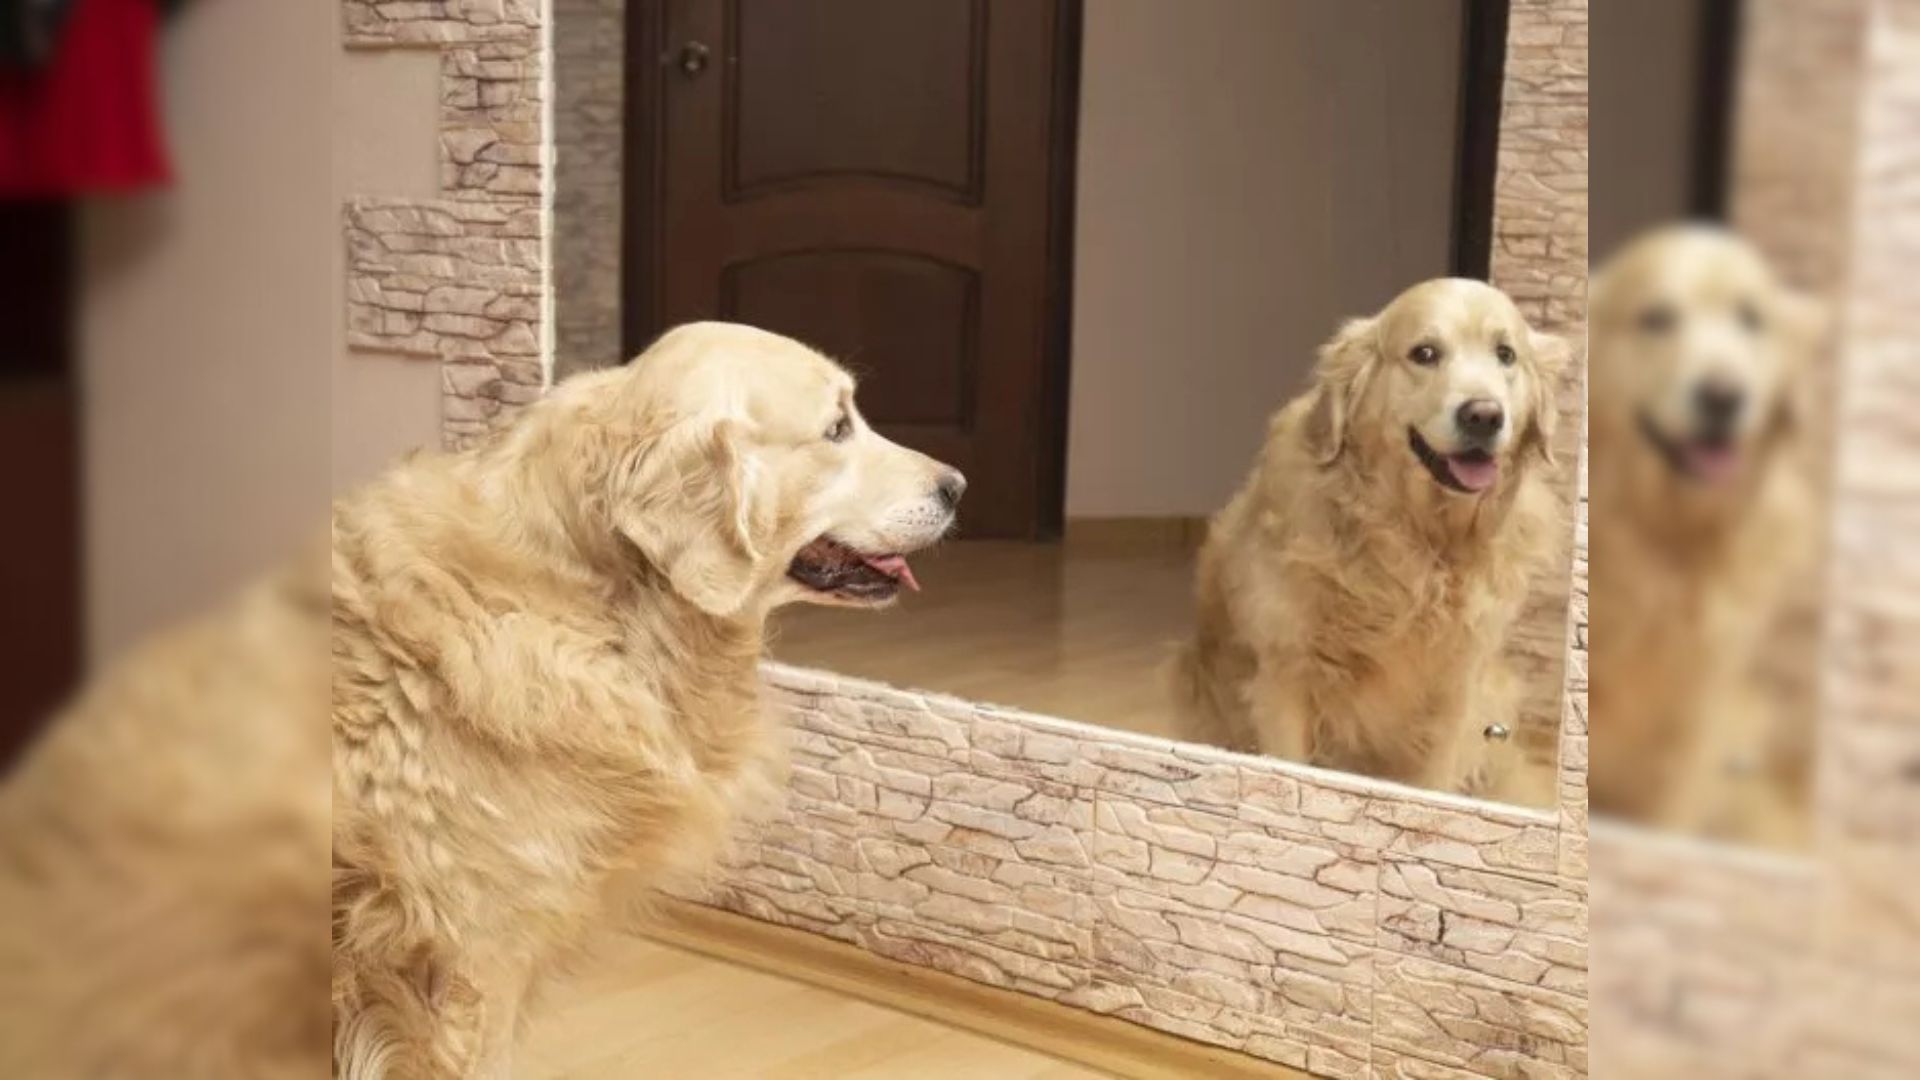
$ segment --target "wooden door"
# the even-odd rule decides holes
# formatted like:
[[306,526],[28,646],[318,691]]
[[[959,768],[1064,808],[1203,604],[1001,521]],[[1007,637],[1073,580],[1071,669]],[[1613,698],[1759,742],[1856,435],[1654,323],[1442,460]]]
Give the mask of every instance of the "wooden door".
[[965,536],[1029,537],[1058,531],[1064,471],[1065,367],[1074,85],[1077,81],[1078,7],[1069,0],[665,0],[640,5],[629,30],[628,353],[668,326],[709,317],[745,322],[796,337],[842,360],[862,378],[862,407],[882,433],[963,469],[971,484],[960,522]]

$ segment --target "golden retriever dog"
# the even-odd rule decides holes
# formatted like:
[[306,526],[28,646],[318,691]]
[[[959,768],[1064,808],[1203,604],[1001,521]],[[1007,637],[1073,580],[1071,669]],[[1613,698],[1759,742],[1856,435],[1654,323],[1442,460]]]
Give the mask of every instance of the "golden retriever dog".
[[1803,377],[1824,321],[1815,303],[1786,290],[1751,246],[1726,231],[1706,226],[1672,226],[1631,242],[1596,274],[1591,299],[1591,509],[1593,615],[1590,790],[1594,810],[1689,831],[1714,832],[1732,828],[1740,776],[1766,752],[1768,712],[1752,684],[1756,654],[1775,618],[1782,592],[1811,553],[1814,532],[1810,484],[1792,461]]
[[1445,278],[1413,286],[1373,317],[1349,321],[1321,350],[1311,390],[1276,413],[1248,481],[1213,521],[1198,564],[1196,634],[1176,658],[1176,691],[1189,737],[1235,748],[1447,790],[1480,792],[1497,782],[1487,767],[1485,728],[1513,724],[1514,688],[1499,653],[1535,575],[1548,563],[1562,519],[1544,475],[1552,459],[1556,382],[1570,355],[1564,341],[1531,329],[1506,295],[1482,282]]
[[343,1077],[507,1077],[517,1018],[539,975],[594,921],[616,876],[654,886],[710,867],[736,818],[782,783],[782,738],[761,707],[757,669],[768,612],[789,602],[878,607],[915,582],[904,557],[947,533],[965,484],[957,471],[876,435],[854,405],[854,381],[840,367],[793,341],[746,327],[709,323],[672,330],[628,367],[572,379],[530,409],[497,443],[472,453],[420,457],[335,507],[333,531],[333,921],[335,1069]]

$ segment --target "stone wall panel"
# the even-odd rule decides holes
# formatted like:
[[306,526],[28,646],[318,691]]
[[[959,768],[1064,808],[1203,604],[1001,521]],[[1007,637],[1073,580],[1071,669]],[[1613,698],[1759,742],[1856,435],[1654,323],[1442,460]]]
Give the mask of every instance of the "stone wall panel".
[[482,443],[510,424],[521,408],[542,396],[550,381],[549,210],[546,53],[541,37],[547,8],[537,0],[412,0],[384,3],[344,0],[346,43],[352,49],[408,48],[437,50],[440,57],[440,198],[429,200],[396,199],[363,192],[347,201],[343,223],[347,248],[347,342],[350,349],[412,356],[442,363],[442,441],[455,449]]

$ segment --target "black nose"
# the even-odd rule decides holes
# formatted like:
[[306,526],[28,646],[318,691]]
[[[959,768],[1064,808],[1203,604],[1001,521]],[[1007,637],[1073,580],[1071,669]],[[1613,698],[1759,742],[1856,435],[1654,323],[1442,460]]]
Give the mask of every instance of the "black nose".
[[1474,399],[1462,404],[1456,412],[1456,422],[1461,432],[1472,440],[1489,440],[1499,433],[1504,423],[1504,409],[1498,402],[1487,399]]
[[1694,392],[1694,406],[1700,420],[1710,429],[1725,430],[1737,419],[1744,405],[1744,393],[1740,387],[1724,380],[1708,379],[1697,385]]
[[959,471],[948,470],[939,479],[936,486],[937,495],[948,510],[956,509],[967,487],[966,478]]

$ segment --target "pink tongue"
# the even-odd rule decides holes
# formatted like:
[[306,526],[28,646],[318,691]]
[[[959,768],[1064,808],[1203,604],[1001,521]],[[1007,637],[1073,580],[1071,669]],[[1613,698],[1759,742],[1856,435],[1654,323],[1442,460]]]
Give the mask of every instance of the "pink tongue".
[[1466,459],[1457,456],[1446,458],[1447,466],[1454,479],[1463,487],[1473,492],[1479,492],[1490,486],[1497,478],[1499,466],[1497,462],[1491,459]]
[[1739,469],[1739,455],[1733,448],[1724,446],[1703,446],[1695,445],[1687,450],[1686,455],[1689,469],[1703,479],[1713,483],[1720,483],[1729,480]]
[[865,564],[878,571],[905,584],[914,591],[921,590],[906,559],[898,554],[881,557],[863,557]]

